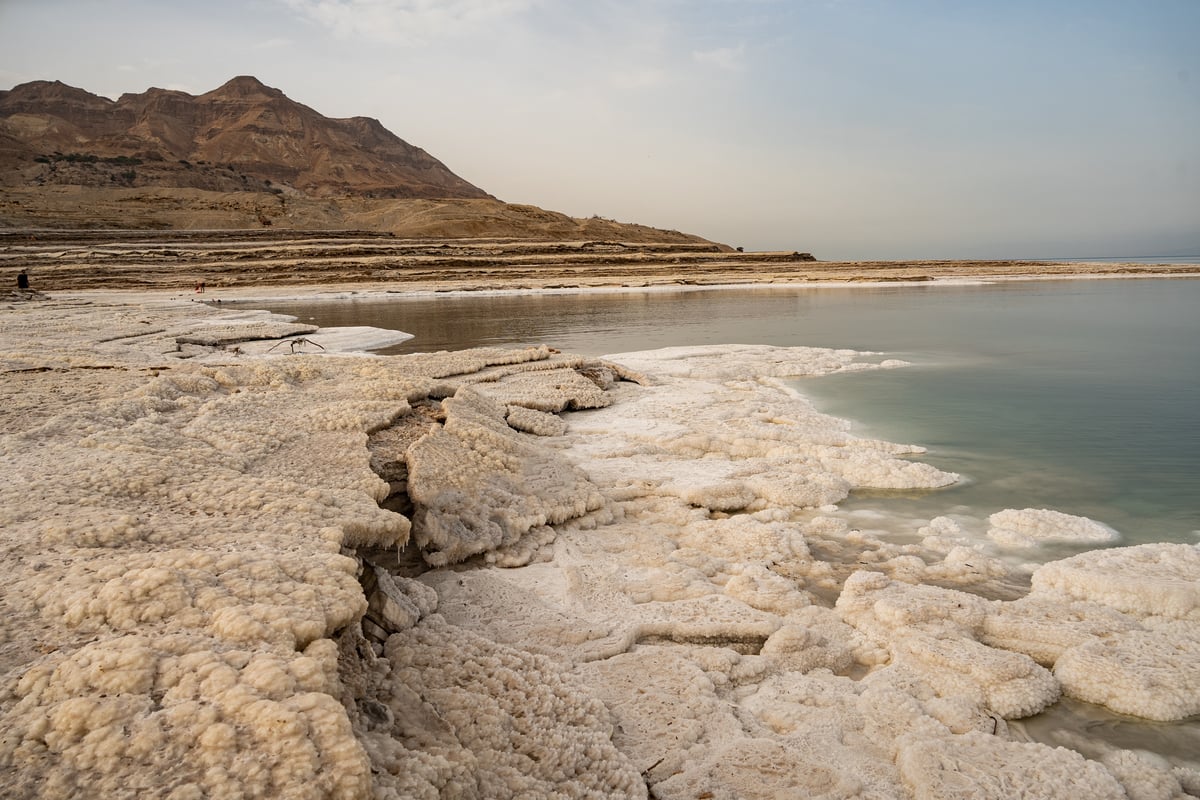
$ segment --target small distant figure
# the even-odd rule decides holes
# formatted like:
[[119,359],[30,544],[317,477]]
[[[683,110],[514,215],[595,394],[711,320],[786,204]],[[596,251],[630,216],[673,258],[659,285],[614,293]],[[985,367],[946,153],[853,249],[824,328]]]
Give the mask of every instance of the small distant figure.
[[29,289],[29,281],[27,273],[23,270],[17,274],[17,289]]
[[198,281],[195,286],[196,293],[203,293],[205,290],[205,281]]

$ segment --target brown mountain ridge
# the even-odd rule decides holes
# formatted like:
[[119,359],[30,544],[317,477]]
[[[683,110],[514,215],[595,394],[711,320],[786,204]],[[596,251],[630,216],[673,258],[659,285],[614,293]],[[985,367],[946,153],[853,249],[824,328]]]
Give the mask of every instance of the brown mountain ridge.
[[155,88],[113,100],[55,81],[32,81],[0,94],[0,229],[126,229],[326,231],[356,230],[408,238],[514,238],[523,240],[712,243],[691,234],[594,217],[582,219],[528,205],[505,203],[459,177],[424,150],[407,143],[370,118],[331,119],[246,75],[201,95]]
[[441,198],[486,198],[491,195],[459,177],[426,151],[407,143],[370,118],[330,119],[250,76],[240,76],[198,97],[183,92],[153,88],[139,94],[126,93],[115,101],[54,81],[34,81],[0,93],[0,161],[6,185],[154,186],[225,191],[267,191],[311,197]]

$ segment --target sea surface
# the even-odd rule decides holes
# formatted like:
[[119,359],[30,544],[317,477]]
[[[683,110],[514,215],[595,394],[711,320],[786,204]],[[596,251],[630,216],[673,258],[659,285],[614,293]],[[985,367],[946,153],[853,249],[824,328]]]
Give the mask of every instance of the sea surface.
[[[854,434],[927,446],[923,460],[965,477],[957,487],[922,493],[857,494],[841,506],[847,511],[882,508],[906,522],[948,513],[982,534],[988,514],[1007,508],[1050,508],[1102,521],[1122,533],[1121,545],[1153,541],[1200,542],[1200,278],[1039,281],[965,284],[631,291],[596,293],[438,295],[406,298],[254,304],[324,326],[368,325],[411,332],[415,339],[380,352],[397,353],[493,346],[549,345],[564,351],[599,355],[671,346],[735,343],[820,346],[878,352],[912,362],[910,367],[799,380],[792,383],[820,410],[854,421]],[[1067,548],[1042,554],[1042,560],[1075,552]]]

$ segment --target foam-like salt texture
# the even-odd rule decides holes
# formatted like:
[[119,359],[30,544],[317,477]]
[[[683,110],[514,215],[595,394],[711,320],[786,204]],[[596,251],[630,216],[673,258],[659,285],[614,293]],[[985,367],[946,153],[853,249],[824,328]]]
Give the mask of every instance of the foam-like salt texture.
[[1036,509],[1028,508],[1023,510],[1009,509],[990,515],[988,536],[1004,547],[1027,548],[1046,543],[1099,544],[1109,543],[1120,539],[1119,534],[1108,526],[1085,517],[1076,516],[1049,509]]
[[[875,367],[850,351],[742,346],[683,348],[589,360],[541,349],[472,351],[393,358],[299,354],[263,358],[177,341],[198,329],[279,321],[174,303],[23,304],[0,317],[0,510],[6,590],[0,597],[0,774],[6,797],[117,795],[292,797],[516,796],[710,798],[893,796],[1122,797],[1195,788],[1198,765],[1110,747],[1070,750],[1017,741],[1006,721],[1039,712],[1063,693],[1128,714],[1169,721],[1197,713],[1199,551],[1179,544],[1091,552],[1040,567],[1025,598],[1023,579],[947,517],[918,521],[900,542],[862,516],[839,516],[835,504],[856,488],[936,490],[956,477],[911,458],[920,448],[856,438],[845,422],[820,414],[782,382],[792,377]],[[382,582],[405,614],[359,626],[370,605],[358,579],[411,538],[431,570]],[[371,472],[368,435],[391,430],[389,459],[414,503],[414,522],[378,506],[395,488]]]

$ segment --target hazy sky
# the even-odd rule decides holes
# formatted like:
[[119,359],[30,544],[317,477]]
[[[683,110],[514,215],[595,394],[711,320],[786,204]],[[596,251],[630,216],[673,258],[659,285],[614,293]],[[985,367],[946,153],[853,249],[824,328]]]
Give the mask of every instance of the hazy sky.
[[504,200],[682,230],[750,249],[801,249],[823,258],[1015,257],[1183,254],[1200,252],[1200,0],[587,0],[206,0],[0,0],[0,88],[35,79],[55,79],[111,98],[157,86],[199,94],[246,73],[330,117],[369,116],[443,161],[452,171]]

